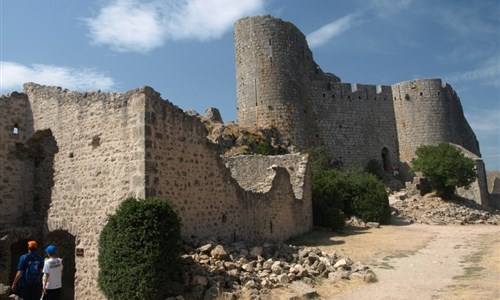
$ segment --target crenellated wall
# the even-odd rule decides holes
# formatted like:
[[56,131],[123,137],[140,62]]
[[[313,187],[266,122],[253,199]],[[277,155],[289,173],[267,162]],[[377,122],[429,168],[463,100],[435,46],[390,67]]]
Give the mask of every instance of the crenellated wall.
[[365,166],[369,160],[375,159],[384,163],[387,170],[391,164],[398,160],[398,144],[394,112],[391,99],[391,90],[389,86],[379,86],[360,84],[354,84],[317,80],[312,82],[314,115],[314,120],[318,129],[317,136],[332,155],[332,159],[345,163]]

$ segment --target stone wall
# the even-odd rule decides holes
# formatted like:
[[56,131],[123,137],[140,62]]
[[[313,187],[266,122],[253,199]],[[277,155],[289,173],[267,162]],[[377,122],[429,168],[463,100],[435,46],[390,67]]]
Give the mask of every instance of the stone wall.
[[[147,93],[146,112],[146,195],[169,199],[182,221],[182,234],[185,239],[191,236],[222,238],[236,240],[280,241],[294,235],[308,231],[312,225],[312,218],[310,202],[310,192],[306,192],[306,197],[294,195],[290,181],[285,184],[279,184],[287,174],[275,175],[270,180],[274,188],[266,191],[253,191],[242,186],[231,176],[235,172],[228,170],[236,167],[233,163],[226,167],[217,149],[207,138],[207,132],[204,125],[197,117],[188,115],[167,101],[162,100],[157,93]],[[264,157],[253,158],[255,169],[243,169],[253,182],[261,181],[257,174],[261,174],[273,164],[284,166],[290,163],[308,163],[296,156],[277,161],[270,161]],[[268,227],[259,224],[266,215],[266,222],[273,222],[276,227],[272,232]],[[290,214],[292,211],[302,216],[294,225]],[[298,180],[305,181],[304,174]]]
[[241,19],[235,23],[234,30],[238,108],[238,123],[242,126],[278,127],[284,136],[291,139],[299,146],[305,147],[314,142],[314,127],[308,126],[312,115],[311,98],[309,86],[311,78],[321,71],[313,60],[312,54],[308,47],[304,36],[293,24],[269,16],[251,17]]
[[0,97],[0,208],[0,230],[12,227],[25,226],[25,221],[23,215],[29,205],[29,200],[33,185],[32,175],[34,167],[31,160],[27,156],[25,145],[33,133],[33,125],[31,115],[31,110],[27,96],[19,93],[12,93],[12,94]]
[[312,209],[311,194],[310,171],[307,157],[299,154],[292,155],[270,156],[253,155],[249,156],[238,156],[224,159],[225,164],[231,170],[231,174],[245,191],[251,191],[259,198],[255,203],[255,213],[249,221],[261,237],[271,240],[283,240],[292,236],[309,231],[312,227]]
[[108,94],[96,92],[78,93],[54,87],[46,87],[33,84],[25,84],[24,88],[30,102],[36,131],[50,129],[58,149],[53,158],[53,184],[46,222],[48,231],[67,231],[76,238],[76,247],[84,250],[84,256],[76,256],[75,295],[85,295],[89,298],[96,299],[103,297],[96,287],[98,244],[98,236],[109,215],[113,213],[121,201],[130,196],[145,197],[144,107],[145,103],[145,88],[137,89],[124,94],[112,93]]
[[[330,154],[333,161],[364,167],[369,160],[375,159],[382,163],[387,172],[397,163],[402,177],[410,180],[409,170],[417,148],[422,145],[447,142],[459,145],[480,157],[479,145],[475,135],[464,116],[459,97],[450,85],[442,83],[440,79],[421,79],[403,82],[388,86],[342,83],[338,77],[330,73],[324,73],[314,61],[303,34],[291,23],[269,16],[257,16],[244,18],[236,22],[234,28],[238,106],[238,123],[247,126],[274,126],[301,148],[306,149],[312,146],[324,146]],[[483,192],[478,193],[482,197],[474,200],[480,203],[487,204]],[[486,186],[485,177],[479,174],[480,186]]]
[[470,158],[474,160],[476,171],[477,178],[469,187],[465,188],[458,188],[456,192],[459,196],[467,199],[472,200],[484,207],[494,206],[494,203],[490,203],[491,198],[488,190],[487,183],[486,169],[485,168],[484,162],[480,157],[468,150],[461,146],[454,144],[465,156]]
[[[207,130],[199,118],[185,113],[150,88],[145,87],[124,93],[76,92],[29,83],[24,85],[25,93],[2,98],[2,141],[9,141],[1,151],[3,182],[13,185],[2,189],[2,208],[17,204],[14,210],[0,210],[9,243],[1,246],[6,249],[12,244],[17,244],[15,230],[21,225],[29,225],[33,236],[44,230],[45,236],[41,244],[56,243],[67,259],[67,266],[75,280],[66,283],[74,297],[104,299],[97,287],[99,233],[110,215],[126,197],[143,198],[153,196],[170,200],[182,221],[182,236],[187,239],[193,236],[205,238],[224,238],[228,240],[281,241],[312,229],[312,215],[309,171],[306,157],[296,155],[272,158],[258,156],[250,158],[253,167],[251,175],[256,181],[273,165],[266,191],[254,191],[240,186],[230,170],[238,159],[223,160],[217,147],[207,139]],[[1,269],[0,278],[7,278],[9,271]],[[9,259],[2,259],[0,265],[13,264]]]
[[324,73],[315,62],[304,36],[293,24],[268,16],[256,16],[242,19],[236,22],[234,28],[238,106],[238,124],[245,126],[276,127],[302,149],[306,149],[312,146],[326,146],[334,160],[365,165],[368,160],[375,159],[382,161],[382,151],[388,168],[393,161],[398,161],[398,147],[391,88],[387,86],[379,87],[368,85],[341,83],[339,78],[332,74]]
[[396,126],[391,98],[392,94],[389,86],[380,86],[334,82],[326,80],[316,80],[312,86],[313,92],[314,120],[318,128],[318,137],[331,154],[334,160],[349,164],[356,164],[364,167],[369,160],[375,159],[383,163],[386,169],[390,169],[391,165],[398,161],[398,144]]
[[396,84],[392,86],[394,106],[400,151],[400,159],[409,163],[414,156],[415,151],[419,146],[444,142],[449,142],[462,146],[480,157],[479,146],[475,136],[464,116],[460,101],[457,95],[449,85],[443,85],[440,79],[419,79]]

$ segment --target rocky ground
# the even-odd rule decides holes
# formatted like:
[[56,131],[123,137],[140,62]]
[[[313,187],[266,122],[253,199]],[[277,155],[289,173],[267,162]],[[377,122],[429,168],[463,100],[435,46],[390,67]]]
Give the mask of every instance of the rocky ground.
[[[328,246],[336,243],[321,236],[332,232],[317,229],[304,238],[291,241],[287,244],[272,244],[254,245],[242,242],[230,244],[212,241],[192,241],[183,257],[185,268],[182,284],[171,285],[178,289],[172,293],[181,295],[170,299],[268,299],[298,299],[302,297],[312,297],[328,299],[334,295],[327,286],[334,286],[341,289],[351,284],[345,282],[372,282],[377,281],[376,273],[381,272],[375,268],[386,262],[370,263],[363,263],[358,260],[365,261],[374,257],[368,255],[359,257],[359,249],[352,253],[341,251],[342,247]],[[495,225],[500,222],[500,216],[497,210],[485,210],[470,201],[462,199],[444,200],[432,193],[421,196],[410,189],[403,189],[391,194],[390,200],[393,217],[393,224],[382,228],[390,227],[396,231],[413,223],[433,225],[464,225],[482,226],[482,224]],[[472,232],[466,234],[458,227],[447,229],[443,226],[444,233],[450,231],[450,237],[437,229],[429,230],[428,234],[419,233],[421,239],[419,244],[410,242],[416,235],[413,231],[403,241],[399,240],[393,245],[388,241],[402,234],[394,232],[388,237],[367,241],[366,248],[384,249],[383,243],[389,249],[404,248],[401,243],[414,246],[411,251],[430,245],[440,251],[451,245],[446,239],[462,235],[458,240],[471,239],[470,243],[477,242],[467,235],[473,235],[474,229],[467,229]],[[345,239],[349,236],[366,235],[382,232],[377,223],[366,223],[356,218],[352,218],[347,221],[346,235],[339,234]],[[442,264],[450,264],[446,257],[442,257]],[[444,236],[430,243],[431,237]],[[452,247],[449,251],[459,251]],[[453,247],[466,247],[458,244]],[[459,272],[455,265],[454,273]],[[425,268],[423,261],[420,267]],[[314,247],[320,244],[324,247]],[[386,278],[392,278],[385,273]],[[414,260],[413,264],[420,263]]]
[[171,283],[171,293],[181,295],[170,299],[238,299],[242,298],[259,299],[268,297],[273,289],[288,286],[295,288],[300,295],[315,295],[316,291],[312,288],[319,277],[334,281],[358,278],[368,282],[375,281],[375,276],[369,267],[359,262],[354,262],[347,257],[325,252],[316,247],[295,246],[287,244],[273,244],[267,243],[257,246],[243,242],[239,242],[230,244],[210,241],[193,241],[190,245],[186,245],[186,254],[182,256],[184,266],[183,283]]

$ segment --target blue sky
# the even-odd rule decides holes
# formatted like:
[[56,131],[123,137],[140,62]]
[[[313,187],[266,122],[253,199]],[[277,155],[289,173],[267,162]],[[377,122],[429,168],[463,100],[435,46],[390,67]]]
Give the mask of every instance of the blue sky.
[[236,90],[232,25],[239,17],[267,14],[292,22],[306,35],[316,61],[324,71],[336,74],[344,82],[388,85],[417,78],[440,78],[451,84],[461,98],[465,114],[479,140],[482,154],[488,170],[500,170],[500,0],[494,0],[300,0],[95,0],[79,1],[57,0],[0,0],[0,34],[1,51],[0,94],[6,94],[15,91],[22,91],[22,84],[29,81],[81,91],[95,90],[124,92],[145,85],[151,86],[169,100],[184,110],[193,109],[203,114],[208,107],[218,107],[225,122],[236,119]]

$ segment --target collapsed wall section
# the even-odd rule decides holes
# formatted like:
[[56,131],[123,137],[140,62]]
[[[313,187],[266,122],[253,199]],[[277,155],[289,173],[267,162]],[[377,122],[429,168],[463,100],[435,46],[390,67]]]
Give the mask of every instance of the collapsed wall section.
[[33,189],[33,179],[31,175],[33,172],[34,166],[31,160],[26,157],[25,144],[33,133],[33,123],[31,114],[31,110],[28,98],[25,94],[14,92],[12,94],[0,97],[0,208],[0,230],[8,228],[18,227],[24,225],[23,214],[29,204],[30,194]]
[[290,155],[270,156],[253,155],[224,158],[225,165],[231,170],[231,175],[235,178],[239,185],[247,191],[251,191],[258,197],[254,205],[253,227],[255,227],[262,239],[275,240],[281,241],[293,236],[304,233],[312,229],[312,211],[310,173],[307,155],[291,154]]
[[145,197],[144,158],[144,109],[145,89],[141,88],[123,94],[94,92],[82,93],[74,92],[55,87],[47,87],[30,83],[25,85],[24,89],[29,98],[33,114],[34,130],[39,131],[50,129],[58,149],[53,158],[53,184],[47,216],[47,226],[49,231],[64,230],[76,237],[76,247],[82,249],[84,256],[76,256],[75,295],[86,295],[91,298],[99,300],[102,296],[96,287],[98,244],[99,234],[108,217],[124,199],[130,196]]
[[472,200],[481,205],[485,207],[490,207],[495,205],[490,200],[490,195],[488,189],[488,185],[486,171],[484,162],[480,157],[468,150],[464,147],[459,145],[454,144],[452,145],[456,147],[463,153],[465,157],[471,158],[474,162],[476,171],[477,178],[470,186],[466,188],[462,187],[457,189],[456,194],[464,198]]

